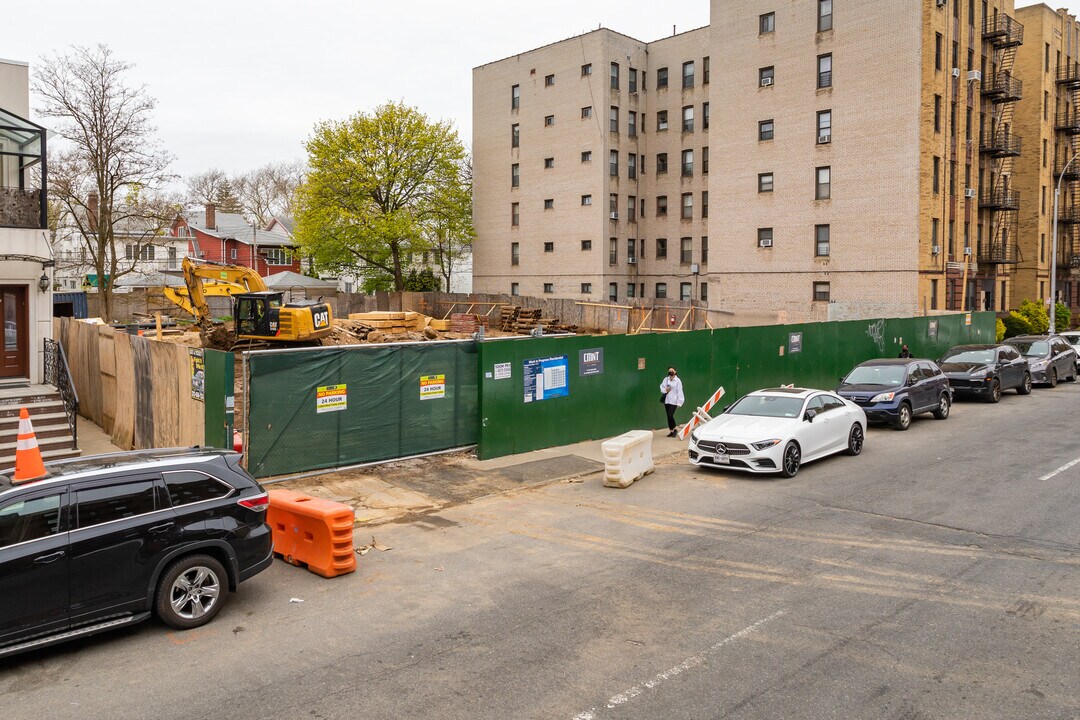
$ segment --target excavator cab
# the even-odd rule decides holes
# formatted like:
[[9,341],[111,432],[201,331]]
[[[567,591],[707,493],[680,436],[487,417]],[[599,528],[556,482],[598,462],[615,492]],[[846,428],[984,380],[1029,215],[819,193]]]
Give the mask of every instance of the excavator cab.
[[280,309],[282,305],[282,293],[270,291],[241,294],[234,297],[234,325],[238,338],[254,338],[263,339],[274,338],[278,333],[280,325]]

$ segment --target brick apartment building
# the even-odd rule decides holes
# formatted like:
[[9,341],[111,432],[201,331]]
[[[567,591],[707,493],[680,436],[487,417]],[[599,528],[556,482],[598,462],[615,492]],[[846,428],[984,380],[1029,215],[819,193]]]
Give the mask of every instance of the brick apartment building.
[[[920,0],[893,4],[874,0],[712,0],[711,25],[646,44],[605,28],[474,68],[474,285],[477,291],[553,294],[591,300],[695,298],[720,311],[713,324],[842,319],[966,309],[1007,310],[1026,298],[1048,298],[1049,247],[1038,237],[1049,232],[1055,162],[1063,166],[1080,126],[1075,125],[1076,18],[1041,5],[1015,11],[1012,0]],[[1080,170],[1071,168],[1063,195],[1062,235],[1063,279],[1074,303],[1080,283],[1069,285],[1080,224]],[[1022,18],[1038,16],[1040,37],[1025,43]],[[1021,142],[1019,129],[1032,112],[1047,118]]]
[[188,239],[188,256],[204,260],[245,266],[254,269],[263,277],[283,271],[301,272],[300,257],[290,234],[284,229],[275,225],[268,229],[260,228],[251,224],[240,214],[217,212],[214,204],[207,204],[203,212],[189,212],[178,217],[170,229],[171,236]]

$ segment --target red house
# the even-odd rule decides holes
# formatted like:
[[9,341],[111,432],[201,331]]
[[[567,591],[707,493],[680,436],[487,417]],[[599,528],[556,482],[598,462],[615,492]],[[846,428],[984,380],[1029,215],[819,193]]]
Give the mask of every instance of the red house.
[[216,212],[214,204],[207,204],[204,213],[195,212],[182,214],[173,223],[170,235],[188,240],[188,255],[193,258],[222,263],[241,265],[254,269],[263,277],[286,270],[300,273],[301,269],[299,253],[291,236],[280,227],[273,225],[268,230],[251,224],[240,214]]

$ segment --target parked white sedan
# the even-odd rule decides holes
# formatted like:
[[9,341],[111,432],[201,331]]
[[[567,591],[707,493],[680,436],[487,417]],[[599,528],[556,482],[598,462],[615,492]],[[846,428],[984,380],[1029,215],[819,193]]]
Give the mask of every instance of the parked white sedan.
[[778,388],[752,392],[727,408],[724,413],[692,432],[689,446],[689,460],[696,466],[727,468],[758,473],[780,473],[786,477],[794,477],[802,464],[842,451],[850,455],[860,455],[864,443],[867,417],[861,408],[831,392],[796,388]]

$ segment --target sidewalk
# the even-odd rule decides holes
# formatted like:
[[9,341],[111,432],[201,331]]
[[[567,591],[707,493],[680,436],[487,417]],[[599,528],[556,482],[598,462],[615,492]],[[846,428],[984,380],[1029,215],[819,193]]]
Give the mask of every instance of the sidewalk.
[[[473,458],[462,463],[463,465],[479,470],[494,470],[552,458],[575,456],[601,463],[604,462],[602,443],[609,438],[603,438],[512,455],[482,461]],[[667,430],[653,430],[653,459],[686,452],[687,441],[667,437]]]
[[112,443],[111,438],[103,429],[91,421],[81,416],[77,416],[77,423],[78,445],[83,456],[119,452],[123,450]]

